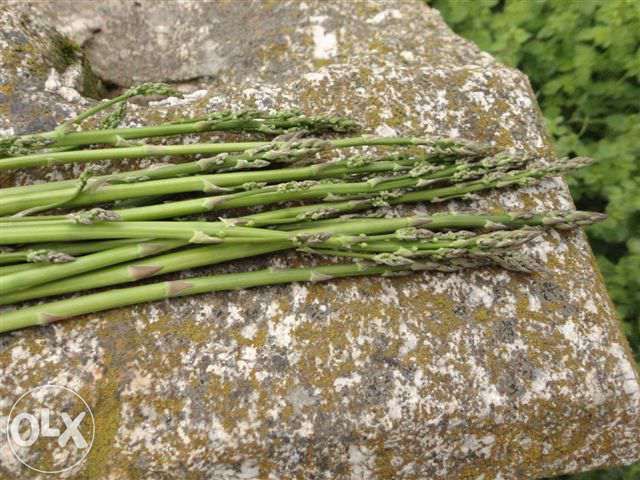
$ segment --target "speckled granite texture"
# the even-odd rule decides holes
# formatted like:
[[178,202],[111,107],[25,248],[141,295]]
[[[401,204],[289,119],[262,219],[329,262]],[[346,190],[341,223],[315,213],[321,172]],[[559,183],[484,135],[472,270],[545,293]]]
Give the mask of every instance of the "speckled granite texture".
[[[87,461],[66,477],[83,479],[189,478],[517,479],[526,479],[631,462],[640,457],[640,385],[632,359],[583,233],[549,233],[529,248],[546,267],[541,274],[525,275],[491,269],[455,274],[427,274],[408,277],[344,280],[323,284],[282,286],[180,299],[114,311],[0,337],[0,428],[15,398],[28,389],[46,382],[64,384],[79,392],[92,407],[96,420],[96,441]],[[525,75],[504,67],[452,33],[437,14],[417,1],[389,2],[181,2],[181,17],[217,47],[202,49],[209,62],[221,62],[209,89],[153,104],[153,108],[133,107],[129,123],[232,107],[283,108],[297,106],[310,113],[332,112],[356,117],[370,131],[385,134],[426,133],[464,137],[525,149],[553,158],[535,100]],[[53,62],[60,45],[5,10],[0,10],[0,131],[27,131],[49,127],[87,102],[74,90],[73,79],[87,77],[74,61]],[[452,210],[569,208],[572,204],[565,183],[555,178],[532,188],[486,195],[471,202],[452,202],[438,207]],[[39,478],[14,459],[2,435],[0,439],[0,478]],[[185,275],[297,263],[296,257],[274,256]],[[2,181],[23,183],[40,177],[56,178],[79,173],[68,166],[53,173],[21,172]],[[141,3],[155,22],[169,2],[124,2],[124,10]],[[149,43],[130,55],[157,55],[156,47]],[[125,78],[134,67],[123,58],[121,72]],[[126,14],[106,7],[102,16]],[[180,50],[171,44],[163,54]],[[132,168],[127,161],[113,168]]]

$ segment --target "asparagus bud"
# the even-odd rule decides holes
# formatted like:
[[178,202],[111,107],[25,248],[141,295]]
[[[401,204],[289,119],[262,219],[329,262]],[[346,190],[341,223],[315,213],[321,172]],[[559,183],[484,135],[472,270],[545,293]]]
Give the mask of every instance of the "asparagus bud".
[[116,221],[120,220],[120,216],[118,213],[100,208],[95,208],[90,210],[81,210],[67,215],[67,218],[71,219],[74,223],[86,225],[101,222]]
[[27,254],[26,261],[30,263],[65,263],[74,261],[75,257],[63,252],[59,252],[43,249],[33,250]]

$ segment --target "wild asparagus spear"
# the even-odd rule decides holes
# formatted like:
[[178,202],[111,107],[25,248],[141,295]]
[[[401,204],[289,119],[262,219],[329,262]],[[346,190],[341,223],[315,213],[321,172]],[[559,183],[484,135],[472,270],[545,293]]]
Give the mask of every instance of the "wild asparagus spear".
[[[456,253],[474,253],[471,262],[477,265],[484,264],[480,260],[499,262],[506,266],[508,259],[502,254],[498,256],[487,254],[485,247],[492,247],[488,250],[513,246],[513,242],[529,240],[537,231],[525,230],[505,239],[511,243],[500,243],[500,230],[534,227],[549,227],[563,229],[574,228],[602,220],[604,215],[591,212],[569,211],[552,211],[539,214],[520,213],[516,212],[495,215],[469,214],[436,214],[414,222],[398,219],[353,219],[328,226],[296,231],[298,241],[287,240],[257,244],[229,244],[199,247],[147,258],[142,262],[131,262],[39,286],[0,297],[0,304],[10,304],[26,300],[131,282],[148,277],[292,248],[312,249],[323,249],[324,253],[345,255],[365,251],[363,258],[373,259],[376,254],[393,254],[393,257],[377,257],[378,259],[404,257],[408,258],[422,255],[439,256],[440,260],[446,255],[449,260],[458,258]],[[470,236],[466,229],[498,230],[497,234],[486,236]],[[329,242],[318,242],[312,247],[300,246],[303,237],[320,239],[325,238]],[[512,269],[524,270],[527,265],[523,258],[513,258],[510,264]],[[451,228],[463,230],[444,233],[436,233]],[[403,226],[409,223],[420,224],[420,228]],[[368,233],[367,237],[362,237],[361,233]],[[385,231],[393,233],[380,235]],[[476,246],[473,252],[468,248]],[[386,244],[380,240],[390,240]]]
[[104,144],[117,145],[127,140],[156,137],[161,137],[208,132],[216,131],[223,132],[250,132],[277,135],[298,130],[316,134],[331,132],[347,133],[357,131],[359,126],[351,120],[342,117],[328,116],[307,116],[296,110],[280,112],[273,114],[252,110],[246,110],[241,112],[226,111],[213,113],[203,117],[153,126],[91,130],[68,133],[56,142],[55,146],[78,146],[96,144]]
[[28,270],[39,268],[43,266],[42,264],[34,263],[18,263],[14,264],[0,266],[0,278],[6,275],[23,271]]
[[[280,111],[272,114],[255,110],[215,112],[204,116],[152,126],[121,128],[116,127],[76,131],[70,131],[71,127],[104,110],[139,95],[178,95],[180,94],[163,84],[144,84],[128,90],[120,96],[99,103],[51,132],[9,137],[0,139],[0,154],[8,155],[34,153],[42,148],[77,147],[95,144],[105,144],[117,146],[126,145],[127,141],[144,138],[161,137],[217,131],[226,132],[250,132],[274,135],[295,131],[302,131],[316,134],[328,132],[347,133],[356,131],[360,128],[353,120],[336,116],[308,116],[298,110]],[[106,123],[118,124],[125,110],[118,110],[112,118],[108,118]]]
[[[348,263],[317,267],[279,270],[269,269],[243,273],[227,274],[156,283],[102,292],[35,306],[1,314],[0,319],[0,332],[6,332],[28,327],[42,325],[88,313],[93,313],[114,308],[170,298],[211,292],[303,281],[323,281],[345,277],[373,275],[408,271],[406,267],[397,267]],[[412,268],[420,268],[419,263]]]
[[[155,253],[187,245],[187,241],[157,241],[122,246],[88,255],[62,265],[53,265],[35,270],[31,270],[10,274],[2,277],[0,283],[0,295],[4,295],[15,291],[29,289],[35,286],[88,271],[123,262],[136,258],[146,257]],[[267,230],[260,234],[263,238],[262,243],[284,242],[291,248],[302,244],[315,243],[322,245],[333,245],[332,240],[328,239],[332,231],[344,231],[344,227],[334,227],[322,232],[308,235],[303,231],[289,233],[273,232]],[[393,219],[377,219],[365,225],[361,223],[356,230],[348,230],[349,233],[364,234],[371,232],[378,233],[412,225],[420,225],[422,220],[415,217]],[[225,226],[218,232],[233,233],[250,231],[252,237],[256,237],[259,230],[255,229],[248,229],[228,228],[223,222],[218,223]],[[242,238],[230,240],[240,243],[244,242]],[[157,232],[163,232],[161,226],[156,225]],[[193,228],[188,223],[186,228]],[[340,239],[339,244],[344,240]]]
[[0,296],[17,291],[26,289],[59,279],[98,269],[107,266],[128,261],[134,259],[155,255],[168,250],[172,250],[185,245],[184,241],[156,240],[158,241],[126,245],[87,255],[66,263],[49,265],[38,269],[30,269],[5,275],[0,278]]
[[4,251],[0,252],[0,265],[27,262],[37,264],[61,263],[61,259],[66,255],[66,261],[71,261],[75,259],[73,256],[91,253],[133,243],[138,243],[149,239],[121,239],[117,240],[76,242],[44,243],[39,243],[36,250],[29,248]]
[[[122,183],[131,183],[169,178],[181,177],[218,171],[232,171],[237,170],[260,169],[269,166],[270,162],[262,159],[258,154],[250,152],[231,155],[219,155],[215,157],[205,158],[195,161],[176,164],[161,164],[144,169],[94,176],[90,180],[90,185],[106,185]],[[0,199],[16,195],[21,195],[74,188],[79,182],[75,179],[18,186],[0,189]]]
[[[182,156],[186,155],[231,153],[272,146],[287,147],[287,141],[266,142],[204,143],[173,145],[146,145],[127,147],[90,150],[36,153],[34,154],[0,159],[0,171],[13,169],[73,163],[83,163],[101,160],[114,160],[153,157],[169,155]],[[406,146],[433,145],[435,139],[412,137],[381,137],[361,136],[326,141],[327,148],[341,148],[371,146]],[[477,154],[478,148],[485,152],[487,147],[462,140],[444,139],[442,141],[455,146],[458,152],[467,150]]]
[[[264,182],[273,183],[280,183],[294,180],[344,178],[380,173],[391,173],[404,170],[410,171],[413,165],[422,161],[422,158],[401,160],[368,162],[362,165],[351,165],[347,162],[340,162],[333,164],[317,164],[304,167],[222,173],[207,175],[200,175],[153,180],[130,184],[126,183],[107,184],[103,179],[87,179],[80,186],[85,190],[78,192],[78,184],[62,189],[38,191],[29,193],[25,192],[4,197],[0,206],[0,215],[9,215],[27,211],[34,208],[61,207],[67,208],[90,205],[118,200],[189,192],[224,193],[243,186],[259,185]],[[461,165],[456,167],[439,167],[446,173],[439,173],[442,178],[466,167]]]
[[[96,144],[119,146],[127,146],[127,141],[145,138],[162,137],[209,132],[249,132],[276,135],[294,131],[302,131],[315,134],[319,134],[327,132],[346,133],[357,131],[359,127],[353,120],[335,116],[308,116],[297,110],[278,112],[274,114],[252,110],[246,110],[239,112],[226,111],[213,113],[203,117],[151,126],[122,128],[108,128],[76,131],[68,131],[63,134],[59,131],[16,137],[10,139],[0,140],[0,150],[4,145],[4,151],[8,153],[15,152],[34,153],[45,146],[49,148],[64,147],[78,147]],[[29,145],[34,152],[28,150]]]
[[[201,174],[205,172],[262,169],[274,163],[290,163],[315,153],[330,146],[326,141],[314,139],[293,140],[284,142],[272,143],[231,155],[225,153],[191,162],[164,165],[133,171],[92,177],[88,182],[88,191],[93,191],[112,184],[143,182]],[[453,154],[466,161],[491,153],[493,148],[468,142],[438,138],[428,140],[423,138],[421,146],[426,148],[428,152],[416,157],[390,156],[379,161],[363,157],[356,157],[327,164],[316,165],[313,170],[332,169],[343,167],[349,167],[357,173],[389,171],[388,168],[406,166],[408,161],[415,163],[420,161],[428,163],[433,162],[440,163],[454,160]],[[24,199],[26,209],[28,202],[25,196],[55,191],[54,196],[46,203],[38,202],[34,205],[50,204],[54,202],[69,201],[72,194],[78,187],[78,179],[0,189],[0,199],[6,201]],[[325,176],[332,176],[327,171]],[[46,195],[39,198],[46,200]]]
[[[4,292],[0,298],[0,305],[15,303],[26,300],[131,282],[145,278],[219,263],[231,260],[296,248],[302,251],[334,256],[345,256],[366,259],[386,265],[408,265],[426,258],[437,260],[466,259],[475,264],[487,264],[499,257],[501,250],[522,244],[539,234],[539,230],[515,230],[507,232],[494,232],[483,235],[476,235],[471,239],[459,232],[454,232],[427,242],[397,243],[368,241],[370,237],[361,235],[341,238],[338,243],[344,242],[346,246],[329,245],[325,242],[319,242],[317,247],[297,247],[294,241],[268,243],[259,245],[249,244],[204,246],[147,258],[143,262],[133,261],[44,284],[40,277],[31,275],[39,281],[30,283],[29,287],[16,288],[14,292]],[[56,279],[42,268],[41,273],[48,276],[47,281]],[[63,270],[49,267],[48,271]],[[492,252],[494,257],[487,255],[488,251]]]
[[[59,143],[70,144],[86,142],[91,143],[105,143],[107,137],[112,136],[119,138],[138,138],[146,136],[164,136],[169,134],[190,133],[205,129],[225,131],[250,129],[249,125],[254,125],[253,130],[271,133],[279,133],[298,128],[305,128],[316,134],[331,130],[338,132],[346,132],[355,130],[355,124],[349,120],[338,117],[307,117],[298,112],[282,112],[272,115],[259,112],[246,111],[238,113],[225,112],[209,115],[207,121],[183,122],[152,127],[143,127],[124,129],[97,130],[66,133]],[[128,183],[139,181],[183,176],[215,171],[256,169],[263,168],[272,163],[265,158],[274,157],[273,153],[268,154],[262,149],[235,155],[220,154],[214,158],[206,158],[180,164],[164,164],[144,169],[94,177],[91,182],[104,184],[121,182]],[[0,199],[10,195],[72,188],[76,183],[75,179],[12,187],[0,189]],[[313,153],[311,149],[307,149],[299,155]]]
[[[435,256],[439,259],[452,257],[457,258],[461,256],[460,252],[467,250],[472,254],[475,249],[486,250],[494,250],[508,248],[521,243],[531,238],[537,232],[516,230],[508,232],[493,232],[483,235],[474,236],[471,240],[467,235],[457,239],[453,233],[446,238],[439,238],[436,245],[429,249],[422,248],[420,255],[416,253],[418,249],[414,250],[411,260],[398,250],[392,254],[383,252],[369,257],[377,263],[392,267],[412,268],[412,270],[421,269],[421,264],[415,259],[421,256]],[[415,224],[414,219],[386,219],[383,221],[375,220],[380,225],[374,228],[368,227],[362,228],[362,232],[375,231],[384,231],[383,223],[387,225]],[[133,277],[147,276],[158,271],[159,267],[127,266],[127,273]],[[359,235],[350,239],[345,255],[357,255],[350,252],[353,245],[363,246],[369,246],[369,250],[377,251],[366,240],[366,236]],[[73,267],[73,263],[62,266],[40,269],[44,276],[52,280],[56,279],[55,275],[51,277],[52,273]],[[11,293],[12,289],[18,289],[16,282],[7,281],[5,288],[5,293]],[[30,272],[23,272],[9,277],[25,277],[26,282]],[[328,243],[319,238],[317,242],[321,249]],[[291,241],[288,245],[282,244],[282,248],[292,247],[297,242]],[[164,248],[173,248],[180,245],[165,245]],[[298,232],[296,238],[309,234]],[[113,250],[131,249],[131,247],[121,247]],[[36,279],[35,275],[30,275],[32,284]],[[144,255],[143,250],[137,250],[137,255]],[[326,250],[332,254],[340,250]],[[95,257],[101,254],[95,254],[84,258]],[[77,266],[78,271],[82,271],[83,266]],[[272,244],[269,248],[275,248],[276,244]],[[407,262],[398,262],[402,258]],[[401,250],[408,250],[404,245]],[[185,268],[184,264],[177,268]],[[339,244],[345,241],[343,238]],[[0,325],[0,331],[4,328]],[[165,265],[167,260],[165,255]]]
[[22,301],[75,292],[132,282],[153,276],[210,265],[241,258],[246,258],[279,251],[291,248],[291,242],[272,242],[261,244],[250,244],[242,243],[195,247],[178,252],[168,253],[149,258],[141,262],[137,261],[116,265],[48,283],[5,295],[0,296],[0,305],[12,304]]
[[[266,205],[297,200],[324,199],[328,209],[337,204],[342,206],[344,201],[374,199],[373,203],[394,205],[402,203],[427,202],[439,202],[454,198],[463,198],[471,194],[489,189],[528,185],[548,176],[558,175],[592,163],[590,159],[579,157],[572,159],[563,159],[549,166],[533,166],[511,171],[491,170],[478,179],[456,183],[450,167],[445,170],[429,175],[397,179],[371,179],[359,182],[328,184],[309,184],[293,183],[269,190],[265,187],[240,194],[234,193],[164,203],[114,211],[122,221],[157,220],[198,214],[235,208]],[[450,177],[452,185],[437,188],[431,181],[446,181]],[[21,207],[14,205],[1,207],[4,212],[8,207],[12,212]],[[257,174],[253,178],[267,178],[267,175],[257,176],[265,172],[251,172]],[[218,182],[230,184],[233,180],[220,181],[218,176]],[[367,208],[364,201],[359,208]],[[446,177],[447,172],[453,176]],[[128,191],[123,186],[123,192]]]
[[53,130],[49,132],[4,137],[0,137],[0,157],[26,155],[47,148],[61,146],[66,136],[72,133],[71,129],[93,116],[104,110],[122,103],[135,96],[158,95],[167,96],[171,95],[180,96],[182,95],[166,84],[156,83],[146,83],[131,88],[120,95],[108,100],[104,100],[87,109],[75,117],[63,123]]
[[27,223],[23,224],[17,224],[9,230],[4,231],[0,239],[0,244],[5,245],[35,243],[49,241],[69,241],[102,239],[145,238],[152,237],[168,239],[178,239],[193,243],[225,243],[231,241],[237,241],[242,238],[247,242],[256,240],[263,241],[283,239],[289,239],[287,233],[255,228],[235,227],[226,225],[222,222],[103,222],[91,225],[83,225],[66,223],[38,224],[34,226]]
[[[360,257],[360,262],[348,264],[296,269],[278,270],[270,269],[252,272],[220,275],[171,281],[107,291],[39,305],[7,313],[0,316],[0,333],[36,325],[43,325],[79,315],[161,299],[218,291],[301,281],[323,281],[341,277],[369,275],[387,275],[433,269],[437,270],[441,266],[447,269],[474,267],[489,259],[501,261],[498,254],[501,250],[530,239],[536,232],[526,231],[494,232],[485,236],[484,244],[479,242],[480,236],[475,237],[473,241],[462,239],[456,242],[456,248],[440,248],[423,251],[423,255],[436,255],[436,261],[420,261],[397,252],[377,254],[353,252],[346,248],[323,250],[321,245],[319,252],[328,254]],[[507,257],[503,266],[511,267],[528,272],[529,264],[520,264],[521,260]],[[462,257],[460,251],[472,253],[469,259]],[[126,272],[133,276],[135,271],[128,266]],[[551,222],[558,224],[558,215],[552,217]],[[363,258],[375,263],[362,263]],[[446,263],[438,262],[444,258],[448,259]],[[276,244],[266,244],[267,249]],[[583,222],[583,215],[578,216]]]

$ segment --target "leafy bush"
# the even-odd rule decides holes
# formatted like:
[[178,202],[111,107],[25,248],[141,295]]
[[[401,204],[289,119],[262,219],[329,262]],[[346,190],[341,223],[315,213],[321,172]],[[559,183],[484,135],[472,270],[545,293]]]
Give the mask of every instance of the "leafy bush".
[[[512,0],[426,0],[437,9],[452,28],[510,66],[517,67],[528,75],[534,88],[559,155],[583,155],[597,158],[599,162],[568,179],[578,208],[605,211],[610,216],[606,222],[589,228],[588,234],[610,293],[618,309],[626,334],[640,362],[640,2],[633,0],[538,0],[534,1]],[[577,475],[572,479],[589,480],[597,479],[624,480],[640,478],[640,463],[632,467]]]

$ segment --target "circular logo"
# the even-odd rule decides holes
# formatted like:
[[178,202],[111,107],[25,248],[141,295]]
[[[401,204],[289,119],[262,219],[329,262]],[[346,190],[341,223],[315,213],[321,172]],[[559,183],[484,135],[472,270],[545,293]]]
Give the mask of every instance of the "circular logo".
[[21,395],[13,405],[8,416],[6,432],[8,443],[14,456],[27,467],[41,473],[61,473],[78,465],[86,458],[92,446],[95,435],[95,421],[91,409],[81,396],[69,388],[53,384],[46,384],[32,389]]

